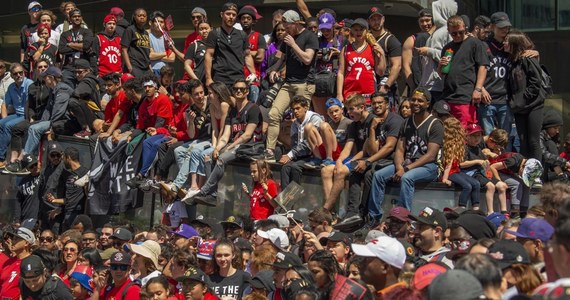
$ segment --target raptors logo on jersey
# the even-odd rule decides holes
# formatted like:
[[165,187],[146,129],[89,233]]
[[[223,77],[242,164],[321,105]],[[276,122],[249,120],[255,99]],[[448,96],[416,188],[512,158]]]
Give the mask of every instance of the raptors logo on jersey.
[[121,73],[122,71],[121,42],[121,38],[117,36],[110,38],[103,34],[97,34],[99,41],[100,48],[99,49],[99,56],[98,60],[99,72],[99,76],[103,76],[109,73],[116,72]]
[[344,88],[343,94],[345,98],[354,93],[359,93],[368,98],[375,90],[375,79],[374,56],[372,49],[368,44],[360,53],[354,49],[352,44],[346,45],[345,54],[345,65]]

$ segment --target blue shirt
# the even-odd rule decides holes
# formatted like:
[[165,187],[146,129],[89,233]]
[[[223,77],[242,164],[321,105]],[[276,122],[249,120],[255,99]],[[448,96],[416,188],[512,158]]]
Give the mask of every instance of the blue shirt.
[[34,82],[28,78],[24,78],[22,85],[18,88],[15,82],[9,86],[5,96],[5,103],[7,107],[11,105],[13,106],[17,116],[24,116],[25,110],[25,106],[27,101],[28,93],[28,87]]

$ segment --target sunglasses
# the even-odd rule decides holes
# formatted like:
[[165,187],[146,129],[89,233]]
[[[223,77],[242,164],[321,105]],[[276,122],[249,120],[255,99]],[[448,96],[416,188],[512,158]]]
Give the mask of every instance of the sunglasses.
[[33,12],[39,12],[41,9],[41,7],[37,7],[37,6],[32,8],[28,11]]
[[24,75],[24,71],[20,71],[18,72],[14,72],[10,73],[12,74],[12,76],[20,75],[20,76]]
[[110,268],[111,270],[116,271],[118,270],[123,271],[127,271],[129,267],[129,265],[111,265]]
[[62,249],[64,250],[62,251],[67,252],[73,252],[71,253],[77,252],[77,249],[75,248],[66,248],[68,247]]
[[50,243],[53,242],[54,238],[52,237],[41,237],[39,238],[40,242],[46,242]]
[[465,34],[465,30],[461,30],[463,31],[450,32],[448,33],[452,36],[456,36],[463,35]]
[[93,242],[97,239],[93,238],[83,238],[82,241],[85,242]]
[[43,66],[43,65],[36,67],[39,69],[46,69],[49,67],[47,65]]
[[50,154],[50,157],[54,158],[58,158],[62,156],[62,154],[60,153],[54,153]]
[[191,16],[191,18],[192,20],[204,18],[200,15],[198,16]]
[[234,92],[240,92],[244,93],[247,89],[247,87],[234,87],[232,88]]

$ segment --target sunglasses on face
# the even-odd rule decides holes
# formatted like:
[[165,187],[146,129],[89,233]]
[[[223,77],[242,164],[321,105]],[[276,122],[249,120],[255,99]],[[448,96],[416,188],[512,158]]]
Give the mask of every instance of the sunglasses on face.
[[247,87],[234,87],[232,88],[234,92],[239,92],[244,93],[247,89]]
[[36,67],[39,69],[47,69],[48,67],[46,64],[45,66],[43,65]]
[[67,248],[67,247],[62,250],[65,252],[69,252],[73,253],[77,252],[77,249],[75,248]]
[[49,155],[51,156],[49,157],[54,158],[59,158],[63,155],[59,153],[53,153]]
[[39,7],[34,7],[29,10],[31,12],[38,12],[42,9]]
[[40,242],[44,243],[42,242],[46,242],[50,243],[53,242],[54,238],[52,237],[41,237],[39,238]]
[[456,36],[463,35],[465,34],[465,30],[461,30],[463,31],[450,32],[451,37],[452,36]]
[[23,76],[24,75],[24,71],[18,71],[20,72],[15,72],[11,73],[13,77],[14,76],[18,76],[17,75]]
[[118,270],[123,271],[127,271],[129,267],[128,265],[111,265],[110,268],[112,271],[116,271]]

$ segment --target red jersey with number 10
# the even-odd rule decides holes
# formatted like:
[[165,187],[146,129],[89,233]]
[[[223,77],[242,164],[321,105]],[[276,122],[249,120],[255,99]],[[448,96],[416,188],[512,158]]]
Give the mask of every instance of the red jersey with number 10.
[[374,54],[371,47],[367,44],[363,51],[360,53],[353,48],[352,44],[347,44],[345,51],[345,72],[343,89],[344,87],[343,95],[345,99],[351,94],[358,93],[368,98],[375,92],[375,77],[374,58]]
[[105,34],[97,34],[99,41],[99,53],[98,64],[99,78],[107,74],[114,72],[122,73],[121,41],[120,37],[116,36],[110,40]]

